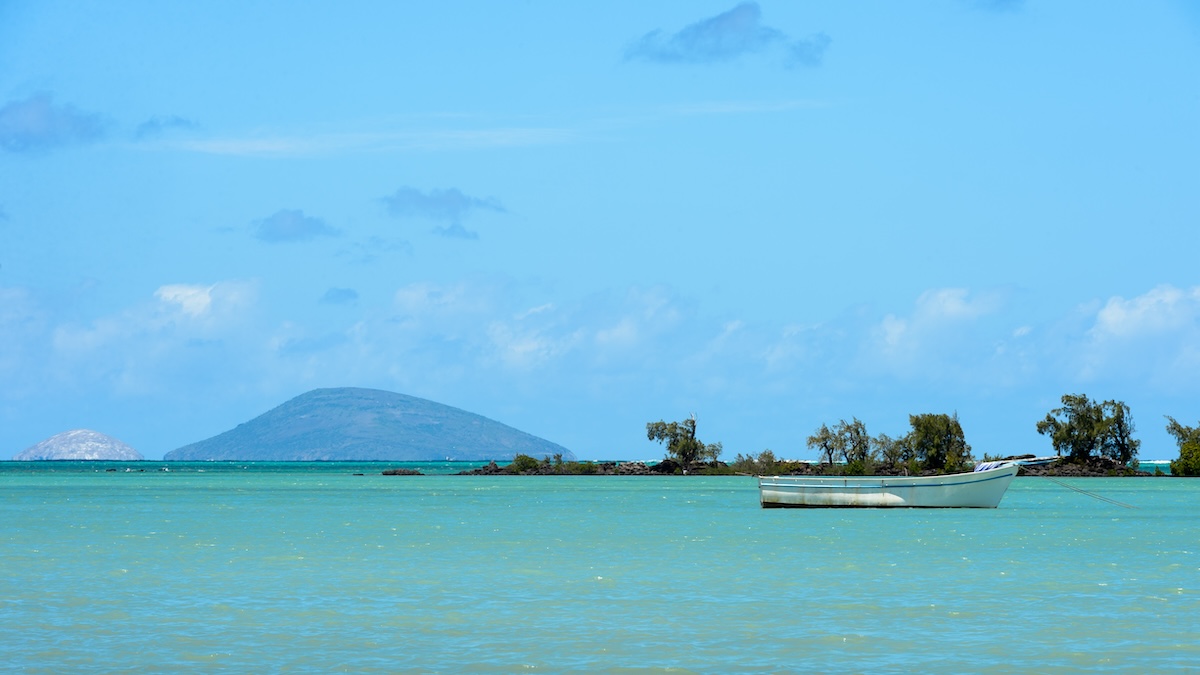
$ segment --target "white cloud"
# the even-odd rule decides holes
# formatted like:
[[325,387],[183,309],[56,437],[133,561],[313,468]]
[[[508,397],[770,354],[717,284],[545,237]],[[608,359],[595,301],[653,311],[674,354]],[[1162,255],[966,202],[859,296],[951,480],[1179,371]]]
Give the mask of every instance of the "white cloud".
[[936,379],[950,377],[961,380],[977,375],[1003,369],[995,360],[1009,357],[1005,341],[1011,338],[1012,328],[997,324],[1003,320],[999,311],[1005,307],[1004,294],[997,292],[974,293],[962,288],[927,289],[916,300],[909,316],[887,314],[870,328],[861,350],[859,364],[868,373],[882,372],[901,377]]
[[881,353],[896,358],[906,360],[914,358],[917,352],[950,337],[964,325],[996,311],[1000,305],[998,296],[985,294],[972,297],[967,289],[956,288],[926,290],[916,300],[913,313],[907,317],[901,317],[891,314],[885,316],[875,330]]
[[545,365],[551,361],[569,353],[580,343],[583,331],[579,329],[565,331],[553,326],[545,327],[524,325],[520,322],[515,324],[496,321],[490,324],[487,331],[488,335],[496,354],[504,365],[512,368],[529,369]]
[[1127,338],[1167,333],[1194,326],[1200,318],[1200,286],[1188,290],[1180,289],[1170,285],[1161,285],[1144,294],[1128,300],[1118,296],[1110,298],[1097,315],[1091,334],[1098,339],[1111,338]]
[[1163,389],[1195,389],[1200,382],[1200,287],[1181,289],[1171,285],[1160,285],[1139,296],[1128,299],[1118,296],[1111,298],[1095,312],[1093,324],[1081,341],[1076,357],[1079,377],[1089,381],[1122,379],[1146,384]]
[[184,284],[170,284],[162,286],[156,290],[154,296],[159,302],[159,309],[165,311],[168,316],[181,314],[189,318],[200,319],[231,316],[250,306],[255,301],[257,293],[257,282],[227,281],[208,285]]
[[216,286],[202,286],[179,284],[161,286],[155,293],[155,297],[166,305],[174,305],[184,313],[194,317],[202,316],[210,311],[212,303],[212,292]]

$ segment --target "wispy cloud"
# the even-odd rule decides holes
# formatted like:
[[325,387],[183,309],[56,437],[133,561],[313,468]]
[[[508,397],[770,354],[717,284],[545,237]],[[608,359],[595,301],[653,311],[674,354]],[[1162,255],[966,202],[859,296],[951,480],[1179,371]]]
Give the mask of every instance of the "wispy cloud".
[[191,120],[175,115],[167,115],[163,116],[155,116],[139,125],[135,131],[135,138],[140,141],[159,137],[169,132],[176,131],[193,131],[199,129],[199,124]]
[[817,33],[805,39],[795,40],[788,45],[787,65],[794,66],[816,67],[821,65],[826,51],[832,43],[832,39],[825,33]]
[[336,236],[339,232],[329,225],[322,219],[303,215],[303,211],[284,209],[266,218],[256,221],[254,225],[254,236],[262,241],[272,243],[292,242],[312,239],[319,236]]
[[625,56],[626,60],[641,60],[667,64],[728,62],[750,54],[777,49],[785,50],[784,61],[786,65],[819,66],[832,40],[827,34],[818,33],[804,39],[792,40],[781,30],[763,25],[760,6],[753,2],[744,2],[725,12],[693,23],[673,34],[669,34],[660,29],[645,34],[626,49]]
[[348,259],[356,264],[367,264],[375,261],[385,254],[398,253],[406,253],[411,254],[413,250],[411,245],[407,240],[392,238],[386,238],[378,236],[370,236],[361,240],[347,242],[345,247],[336,252],[337,256]]
[[515,127],[500,127],[488,129],[460,129],[393,131],[385,130],[361,132],[235,136],[182,140],[171,145],[182,150],[208,154],[259,157],[298,157],[356,153],[442,151],[531,146],[562,143],[574,138],[574,133],[564,128]]
[[40,93],[22,101],[14,101],[0,108],[0,148],[13,153],[39,152],[70,145],[90,143],[103,137],[106,125],[103,119],[97,114],[87,113],[67,104],[56,105],[51,94]]
[[444,236],[474,239],[478,238],[478,234],[465,228],[462,224],[462,220],[472,213],[480,211],[489,211],[502,214],[507,212],[501,203],[493,197],[481,198],[468,196],[456,188],[440,189],[433,189],[426,193],[412,187],[405,186],[396,190],[393,194],[382,199],[392,215],[404,218],[420,218],[442,223],[433,231]]
[[[186,119],[171,117],[153,118],[139,127],[138,141],[153,142],[160,149],[216,155],[271,158],[316,157],[350,154],[446,152],[538,146],[585,142],[609,138],[613,129],[657,123],[684,115],[731,115],[768,113],[825,107],[829,102],[809,99],[790,99],[771,101],[738,100],[732,101],[710,101],[626,112],[607,116],[575,116],[560,124],[549,123],[542,126],[497,126],[489,128],[471,128],[416,130],[377,130],[298,133],[272,131],[216,136],[197,133],[202,127]],[[807,41],[796,41],[793,46],[800,55],[783,57],[785,65],[802,58],[811,62],[816,51],[802,46],[811,41],[821,42],[824,38],[815,36]],[[473,115],[443,116],[455,120],[473,120]]]

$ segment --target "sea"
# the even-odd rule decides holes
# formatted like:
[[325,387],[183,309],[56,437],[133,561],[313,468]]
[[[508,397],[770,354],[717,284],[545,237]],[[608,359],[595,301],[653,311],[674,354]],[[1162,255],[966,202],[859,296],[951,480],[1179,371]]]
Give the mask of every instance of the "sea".
[[[1179,478],[1016,478],[997,510],[763,510],[754,478],[741,476],[452,476],[479,464],[140,462],[0,462],[0,672],[9,673],[1101,673],[1200,672],[1200,480]],[[430,476],[383,476],[383,468],[417,468]]]

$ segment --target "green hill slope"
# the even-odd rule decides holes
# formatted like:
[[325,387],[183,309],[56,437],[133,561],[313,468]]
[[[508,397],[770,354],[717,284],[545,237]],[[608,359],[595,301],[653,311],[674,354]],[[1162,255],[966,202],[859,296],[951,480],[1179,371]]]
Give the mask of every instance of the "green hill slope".
[[481,416],[427,400],[380,390],[353,388],[316,389],[288,401],[278,407],[217,436],[173,450],[163,459],[182,461],[215,460],[266,461],[331,461],[348,460],[431,461],[449,459],[467,461],[510,458],[519,453],[538,457],[562,454],[564,459],[574,459],[573,453],[558,445]]

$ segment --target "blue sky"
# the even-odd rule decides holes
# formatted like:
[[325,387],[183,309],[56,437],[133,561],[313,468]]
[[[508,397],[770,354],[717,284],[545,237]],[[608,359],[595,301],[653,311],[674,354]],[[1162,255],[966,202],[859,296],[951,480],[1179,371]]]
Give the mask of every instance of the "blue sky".
[[812,457],[803,441],[817,426],[857,415],[872,433],[903,434],[909,413],[957,412],[976,454],[1052,451],[1033,426],[1068,392],[1129,403],[1147,459],[1176,456],[1162,415],[1194,425],[1200,412],[1200,3],[947,0],[922,3],[764,2],[96,3],[0,1],[0,456],[9,457],[54,434],[82,426],[118,437],[150,458],[225,430],[314,387],[363,386],[397,391],[468,409],[564,445],[583,458],[653,458],[662,450],[645,439],[645,422],[697,415],[702,440],[724,442],[727,458],[768,448],[785,457]]

